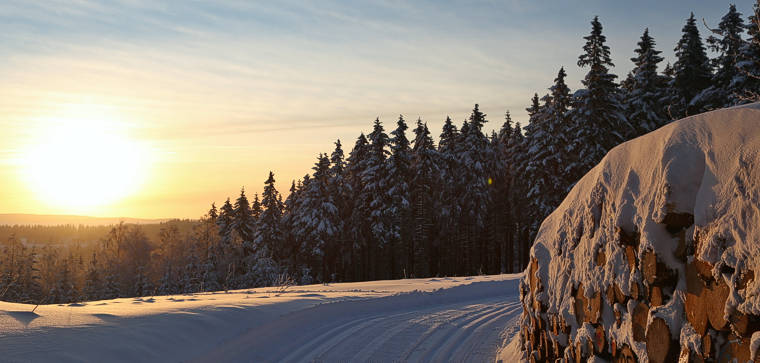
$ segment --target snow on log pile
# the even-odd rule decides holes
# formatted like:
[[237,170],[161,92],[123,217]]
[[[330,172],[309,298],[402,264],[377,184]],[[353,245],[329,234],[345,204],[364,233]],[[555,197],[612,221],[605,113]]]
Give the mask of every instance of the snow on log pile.
[[531,251],[531,260],[520,288],[523,307],[521,344],[529,361],[553,361],[558,358],[579,362],[591,358],[624,362],[721,361],[760,361],[760,284],[755,278],[755,272],[760,272],[760,103],[691,116],[616,147],[593,169],[581,179],[558,208],[543,222]]

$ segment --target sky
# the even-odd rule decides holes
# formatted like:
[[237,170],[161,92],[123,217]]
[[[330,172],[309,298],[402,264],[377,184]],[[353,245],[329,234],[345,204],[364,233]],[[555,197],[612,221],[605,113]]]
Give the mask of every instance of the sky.
[[[245,187],[248,194],[260,193],[270,170],[274,172],[278,189],[286,195],[292,181],[310,172],[319,152],[331,152],[339,138],[347,155],[360,132],[368,132],[377,116],[390,132],[400,114],[411,124],[420,117],[436,136],[447,114],[459,124],[477,102],[488,116],[487,131],[501,126],[506,111],[523,124],[528,120],[525,110],[533,93],[544,94],[563,65],[571,88],[578,89],[585,71],[575,66],[594,15],[600,16],[616,67],[612,71],[622,77],[632,68],[630,58],[643,29],[648,27],[667,61],[673,61],[673,50],[690,11],[713,27],[727,11],[729,1],[639,1],[635,3],[599,0],[581,1],[184,1],[118,0],[102,2],[84,0],[35,2],[7,0],[0,3],[0,213],[73,214],[109,217],[168,218],[198,218],[215,202],[219,205]],[[736,5],[745,16],[751,12],[751,0]],[[700,33],[708,32],[700,20]]]

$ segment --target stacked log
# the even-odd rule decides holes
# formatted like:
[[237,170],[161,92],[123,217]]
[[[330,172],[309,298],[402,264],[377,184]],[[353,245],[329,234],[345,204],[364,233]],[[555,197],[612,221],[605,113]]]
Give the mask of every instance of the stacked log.
[[[568,324],[560,314],[546,311],[547,307],[538,299],[539,293],[551,294],[537,272],[547,262],[533,258],[528,267],[523,305],[525,309],[523,316],[528,323],[521,331],[523,346],[529,361],[550,361],[561,360],[583,362],[592,357],[614,362],[670,362],[682,360],[693,362],[745,362],[751,360],[751,335],[760,330],[760,317],[735,311],[726,316],[724,309],[730,289],[724,278],[714,279],[713,266],[694,257],[694,248],[685,247],[700,243],[690,239],[684,231],[693,224],[693,216],[683,213],[673,216],[668,215],[662,220],[671,238],[681,240],[669,259],[652,249],[640,248],[638,233],[618,228],[620,248],[631,272],[640,270],[642,281],[632,283],[626,293],[614,282],[601,291],[589,291],[589,287],[579,281],[572,289],[574,324]],[[679,345],[679,333],[687,322],[700,339],[701,350],[695,351]],[[663,308],[675,298],[678,286],[685,286],[686,291],[679,291],[683,304],[671,304],[669,308],[681,306],[681,319],[670,319],[657,315],[658,308]],[[735,289],[742,290],[754,281],[754,272],[748,269],[732,282]],[[600,246],[592,255],[594,265],[602,270],[606,263],[612,263]],[[633,341],[618,341],[608,330],[612,327],[619,329],[625,325]],[[682,267],[667,265],[664,261],[682,261]],[[585,331],[583,339],[574,339],[581,328]],[[637,355],[645,351],[646,359]],[[603,309],[613,309],[606,314]],[[686,272],[679,277],[679,270]],[[760,362],[759,354],[754,362]]]

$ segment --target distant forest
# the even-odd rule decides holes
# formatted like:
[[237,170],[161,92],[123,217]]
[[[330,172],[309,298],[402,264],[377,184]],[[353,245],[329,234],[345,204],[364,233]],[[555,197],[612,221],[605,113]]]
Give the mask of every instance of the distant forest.
[[[589,70],[582,81],[584,88],[573,92],[566,84],[564,67],[560,69],[544,96],[532,95],[526,127],[512,121],[508,111],[498,132],[484,133],[483,128],[488,121],[477,105],[459,127],[448,117],[436,143],[423,119],[414,121],[411,139],[407,137],[408,123],[401,115],[388,134],[379,118],[375,120],[369,135],[360,134],[346,157],[339,139],[333,152],[319,155],[312,171],[292,184],[286,199],[276,190],[274,174],[270,172],[263,193],[250,199],[245,191],[210,210],[190,227],[175,222],[154,226],[120,225],[107,230],[88,226],[85,235],[98,241],[84,249],[23,243],[20,238],[37,232],[36,241],[45,240],[49,230],[34,231],[37,226],[5,236],[0,270],[0,299],[36,303],[59,303],[120,297],[194,292],[284,284],[521,272],[527,264],[530,245],[543,219],[557,207],[574,183],[602,159],[609,149],[676,119],[706,111],[756,101],[760,90],[760,34],[755,13],[746,21],[733,5],[704,40],[693,14],[686,20],[680,41],[675,45],[676,62],[660,67],[663,60],[649,31],[645,29],[631,57],[634,67],[618,84],[601,23],[595,17],[576,66]],[[50,235],[51,242],[65,238],[68,227],[60,227],[61,235]]]

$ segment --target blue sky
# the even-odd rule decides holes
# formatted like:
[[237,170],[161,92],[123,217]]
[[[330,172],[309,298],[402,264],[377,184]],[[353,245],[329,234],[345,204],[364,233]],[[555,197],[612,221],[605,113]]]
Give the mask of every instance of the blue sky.
[[[499,127],[508,108],[516,121],[526,122],[525,108],[534,92],[545,93],[561,65],[567,69],[570,87],[576,90],[585,71],[575,65],[593,16],[599,14],[616,66],[612,71],[622,77],[630,70],[634,47],[646,26],[667,59],[672,61],[673,50],[689,12],[715,26],[730,2],[700,1],[412,1],[217,1],[39,1],[4,1],[0,4],[0,125],[6,132],[0,139],[0,165],[13,164],[22,145],[30,138],[29,123],[61,111],[61,105],[92,104],[111,107],[130,128],[130,137],[149,142],[156,155],[154,163],[175,173],[155,182],[166,187],[142,198],[140,202],[162,198],[172,205],[222,199],[244,184],[257,191],[271,167],[278,176],[280,190],[309,170],[318,152],[329,152],[336,137],[342,139],[347,153],[360,131],[367,131],[377,115],[390,128],[401,113],[411,122],[421,116],[437,136],[446,114],[461,123],[476,101],[490,117],[486,129]],[[233,177],[215,176],[182,189],[182,193],[167,194],[199,168],[214,176],[230,169],[242,170]],[[751,8],[750,0],[736,5],[746,17]],[[144,216],[165,216],[156,211]],[[702,35],[708,31],[700,24]]]

